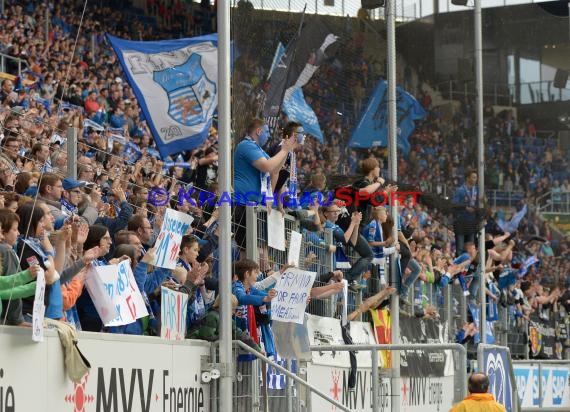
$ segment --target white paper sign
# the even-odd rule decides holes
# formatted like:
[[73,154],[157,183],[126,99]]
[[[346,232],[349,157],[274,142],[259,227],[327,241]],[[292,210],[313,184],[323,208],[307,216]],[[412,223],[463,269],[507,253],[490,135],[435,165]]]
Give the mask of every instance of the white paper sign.
[[273,210],[267,217],[268,246],[278,250],[285,251],[286,247],[285,236],[285,222],[284,217],[279,211]]
[[129,260],[125,260],[117,265],[97,266],[88,272],[86,282],[87,288],[99,315],[102,321],[105,326],[117,326],[129,324],[140,318],[149,315],[146,306],[131,269]]
[[35,297],[34,300],[32,318],[32,339],[36,342],[43,342],[44,338],[44,332],[43,325],[45,310],[44,298],[46,286],[45,275],[43,268],[40,268],[37,274],[36,281]]
[[161,287],[161,338],[168,340],[182,340],[185,338],[187,318],[188,294],[174,291],[168,288]]
[[174,269],[178,259],[182,238],[187,232],[194,219],[193,216],[170,209],[166,209],[166,211],[160,233],[155,244],[155,258],[153,262],[154,266],[170,269]]
[[299,266],[299,262],[301,249],[302,239],[302,234],[295,231],[291,231],[287,263],[292,264],[297,267]]
[[343,287],[343,292],[341,321],[343,326],[345,326],[348,322],[347,316],[348,300],[348,283],[346,279],[342,279]]
[[271,314],[272,320],[302,324],[304,319],[304,315],[308,298],[316,276],[316,272],[310,272],[294,268],[290,268],[284,272],[277,282],[275,288],[277,291],[277,296],[272,300],[271,307]]

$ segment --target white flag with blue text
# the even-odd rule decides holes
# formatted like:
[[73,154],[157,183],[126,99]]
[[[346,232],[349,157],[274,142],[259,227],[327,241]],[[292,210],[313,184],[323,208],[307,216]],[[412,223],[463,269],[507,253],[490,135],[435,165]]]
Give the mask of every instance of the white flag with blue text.
[[217,107],[217,35],[211,35],[182,39],[149,42],[124,40],[108,35],[109,40],[119,59],[137,99],[161,155],[164,158],[170,154],[194,149],[202,144],[207,137],[214,113]]

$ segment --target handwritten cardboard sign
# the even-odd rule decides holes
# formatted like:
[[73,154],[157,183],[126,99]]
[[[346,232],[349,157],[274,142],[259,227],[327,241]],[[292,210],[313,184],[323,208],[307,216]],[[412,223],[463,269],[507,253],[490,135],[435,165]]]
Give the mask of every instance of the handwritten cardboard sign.
[[174,269],[176,265],[180,249],[182,238],[187,232],[194,219],[190,215],[176,211],[171,209],[167,209],[164,218],[161,230],[155,244],[155,258],[153,264],[154,266],[170,269]]
[[161,338],[168,340],[182,340],[185,338],[187,318],[188,294],[177,292],[165,287],[161,287]]
[[277,296],[272,300],[271,309],[272,320],[285,322],[302,324],[304,320],[304,315],[308,298],[316,276],[316,272],[310,272],[294,268],[290,268],[282,275],[276,284]]
[[86,280],[86,285],[97,311],[102,321],[105,326],[117,326],[129,324],[140,318],[149,315],[146,306],[131,269],[129,260],[125,260],[117,265],[97,266],[89,271]]

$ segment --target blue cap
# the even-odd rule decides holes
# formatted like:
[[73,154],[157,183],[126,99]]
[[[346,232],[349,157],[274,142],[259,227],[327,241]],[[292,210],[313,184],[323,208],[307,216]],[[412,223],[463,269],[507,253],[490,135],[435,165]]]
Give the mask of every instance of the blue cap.
[[64,179],[63,179],[62,183],[63,187],[64,190],[69,191],[76,188],[80,187],[84,187],[86,184],[86,182],[80,181],[69,177]]

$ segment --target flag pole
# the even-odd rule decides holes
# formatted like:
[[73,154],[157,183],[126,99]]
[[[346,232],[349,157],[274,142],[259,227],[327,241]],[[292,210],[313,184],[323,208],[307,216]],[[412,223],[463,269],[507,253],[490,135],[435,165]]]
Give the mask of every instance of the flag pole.
[[[385,9],[386,15],[387,37],[387,70],[388,74],[387,89],[388,129],[389,153],[389,170],[391,181],[397,181],[397,112],[396,89],[396,33],[395,26],[396,0],[387,0]],[[400,388],[401,384],[400,371],[400,358],[398,350],[392,353],[391,388],[392,397],[391,408],[392,412],[400,412]],[[400,341],[399,308],[399,299],[393,295],[391,301],[390,309],[391,319],[391,342],[398,345]],[[394,220],[394,239],[398,239],[397,226],[398,228],[398,210],[396,206],[392,205],[391,210],[391,214]],[[397,265],[396,259],[391,259],[390,269],[391,275],[392,285],[397,285],[396,277]],[[402,277],[406,268],[401,268]],[[372,367],[378,367],[376,364]]]
[[[231,261],[231,210],[229,202],[223,202],[220,208],[220,241],[219,245],[220,261],[220,296],[221,300],[220,317],[220,379],[219,387],[220,389],[220,411],[229,411],[233,410],[232,399],[232,391],[233,387],[232,378],[232,330],[231,281],[232,272]],[[230,67],[230,0],[219,0],[217,14],[218,28],[218,127],[220,160],[218,173],[219,173],[220,190],[224,193],[231,193],[231,144]]]
[[[277,118],[279,118],[279,114],[281,111],[286,93],[287,87],[290,81],[291,65],[295,58],[297,48],[295,43],[295,46],[291,52],[292,53],[290,61],[291,63],[287,65],[287,69],[285,83],[282,94],[279,101],[279,107],[277,111]],[[293,39],[289,43],[294,40],[299,39],[301,34],[304,21],[305,12],[307,7],[306,3],[302,13],[301,19],[298,30]],[[273,131],[275,136],[277,130],[276,126]],[[277,121],[275,124],[277,125]]]
[[[278,113],[280,112],[282,107],[286,92],[290,79],[291,67],[290,63],[287,67],[287,72],[285,84],[280,101]],[[303,26],[304,20],[307,4],[306,3],[301,16],[301,19],[298,30],[295,36],[297,40],[300,39]],[[296,43],[293,49],[291,59],[291,63],[294,61],[296,53],[297,47]]]

